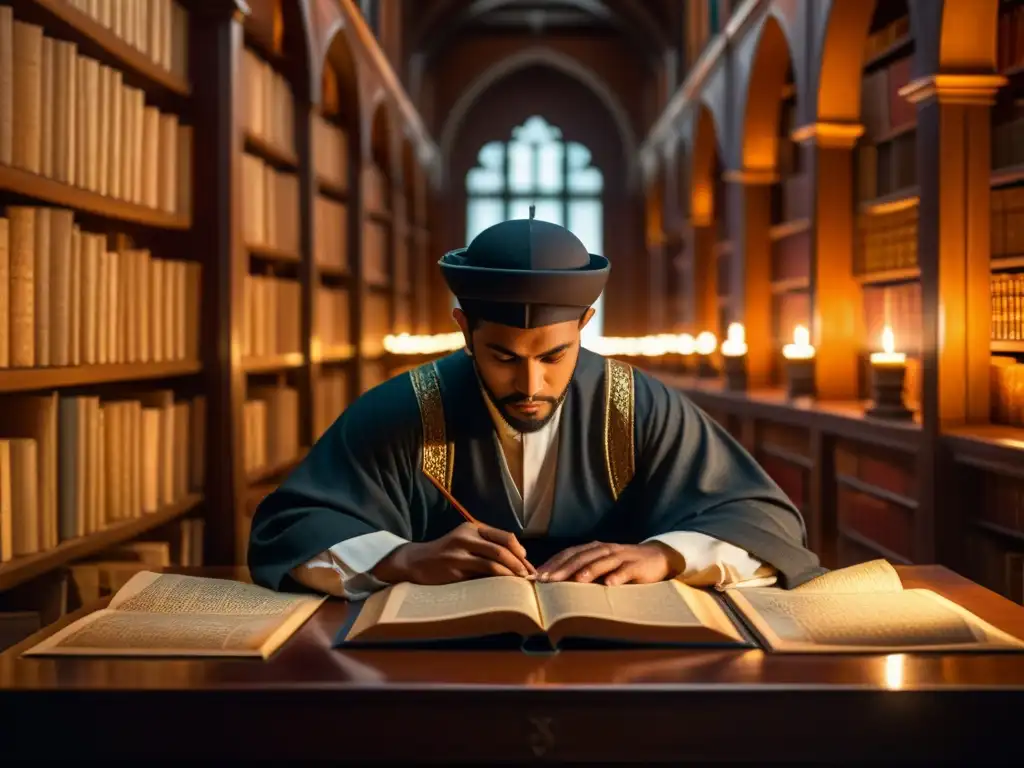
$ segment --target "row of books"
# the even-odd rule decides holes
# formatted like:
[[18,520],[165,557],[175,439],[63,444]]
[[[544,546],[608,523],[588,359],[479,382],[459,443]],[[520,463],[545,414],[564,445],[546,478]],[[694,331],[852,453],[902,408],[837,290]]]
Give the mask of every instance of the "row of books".
[[45,395],[6,398],[0,422],[0,562],[53,549],[62,542],[99,532],[112,524],[149,514],[175,503],[203,484],[205,399],[201,396],[190,401],[176,401],[170,390],[157,390],[109,398],[92,395],[60,396],[56,392]]
[[348,210],[346,205],[322,195],[317,195],[314,201],[314,260],[317,265],[340,270],[348,269]]
[[855,247],[855,269],[858,274],[871,274],[876,272],[916,267],[918,263],[918,226],[919,214],[917,206],[882,214],[858,214]]
[[997,54],[997,67],[1000,72],[1010,69],[1014,69],[1024,65],[1024,7],[1017,4],[1004,3],[1000,11],[998,23]]
[[124,42],[146,56],[149,60],[163,69],[187,80],[188,24],[188,14],[182,6],[172,0],[63,0],[87,15],[106,28]]
[[913,511],[893,501],[845,485],[839,484],[836,490],[836,505],[837,521],[840,529],[850,531],[895,553],[899,556],[911,560],[914,551],[913,522]]
[[199,263],[153,258],[148,250],[132,248],[126,238],[116,237],[123,242],[111,247],[106,235],[81,231],[70,209],[28,206],[8,206],[0,220],[0,369],[185,360],[198,360],[201,273]]
[[295,155],[295,141],[294,124],[295,102],[291,87],[286,78],[250,48],[244,48],[240,72],[240,85],[242,93],[242,123],[248,134],[290,155]]
[[809,278],[810,274],[810,255],[811,245],[809,229],[783,238],[774,240],[771,245],[771,273],[773,281]]
[[1003,256],[1016,256],[1024,254],[1024,187],[1007,187],[992,190],[990,196],[990,247],[992,256],[997,258]]
[[908,51],[907,55],[894,61],[886,66],[869,73],[863,77],[861,88],[861,116],[865,130],[863,139],[870,144],[876,144],[888,140],[899,130],[913,125],[916,121],[916,106],[899,94],[899,90],[909,83],[910,79],[912,57]]
[[1009,108],[1010,114],[1003,120],[995,119],[992,131],[991,156],[991,167],[995,170],[1014,166],[1024,163],[1024,115],[1020,114],[1020,105],[1015,102]]
[[313,165],[317,178],[332,185],[343,188],[348,187],[349,159],[350,148],[348,137],[345,131],[318,113],[313,113],[312,118],[313,142]]
[[1024,534],[1024,484],[1019,479],[1003,476],[993,473],[985,473],[982,491],[984,502],[977,507],[976,518],[987,521],[1007,530]]
[[314,440],[318,440],[349,404],[351,397],[351,379],[350,370],[343,368],[323,368],[316,382],[313,394],[313,428]]
[[258,357],[281,354],[297,353],[301,352],[301,295],[299,281],[262,275],[245,275],[243,287],[243,316],[242,357]]
[[299,403],[298,390],[288,386],[258,386],[250,385],[243,408],[244,452],[243,456],[245,472],[251,473],[294,460],[299,454]]
[[242,165],[243,200],[243,235],[246,246],[271,248],[297,254],[299,249],[299,197],[298,177],[293,173],[279,171],[255,155],[244,153]]
[[12,19],[10,6],[0,6],[0,49],[13,55],[0,57],[0,134],[0,164],[8,165],[93,192],[169,213],[189,213],[191,202],[191,127],[180,124],[178,116],[145,104],[145,91],[125,84],[121,72],[77,52],[77,44],[44,36],[43,27]]
[[314,327],[321,349],[322,354],[329,356],[332,351],[349,349],[352,344],[350,328],[350,314],[349,291],[342,289],[319,287],[316,291],[314,310],[315,310]]
[[782,223],[796,221],[802,219],[809,218],[812,188],[810,175],[806,172],[800,172],[792,175],[782,176],[778,186],[778,192],[773,192],[773,220]]
[[916,131],[912,130],[902,134],[890,141],[876,145],[861,141],[856,150],[856,184],[855,189],[858,202],[867,202],[882,197],[907,191],[916,186],[918,182],[916,148]]
[[1013,357],[994,354],[991,358],[991,417],[993,422],[1007,425],[1024,427],[1024,365]]
[[996,273],[991,276],[991,334],[993,340],[1010,341],[1024,341],[1024,273]]
[[373,163],[368,163],[363,170],[362,186],[364,210],[369,213],[385,214],[391,210],[391,182],[379,166]]

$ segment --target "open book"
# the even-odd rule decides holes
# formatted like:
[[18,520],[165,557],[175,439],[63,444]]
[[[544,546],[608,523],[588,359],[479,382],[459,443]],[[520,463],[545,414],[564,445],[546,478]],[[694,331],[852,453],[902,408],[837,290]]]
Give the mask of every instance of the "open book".
[[745,619],[768,651],[799,653],[949,651],[989,651],[1024,650],[1024,643],[984,621],[959,605],[930,590],[904,588],[896,570],[886,560],[874,560],[827,573],[788,591],[776,588],[732,588],[725,591],[726,598]]
[[368,597],[349,628],[344,628],[336,644],[346,646],[399,644],[482,638],[498,635],[545,636],[555,648],[565,639],[608,640],[639,644],[694,645],[760,647],[770,652],[797,653],[1024,650],[1024,643],[928,589],[904,589],[895,568],[882,559],[830,572],[789,591],[776,587],[733,587],[718,593],[688,586],[676,580],[647,585],[604,586],[599,584],[541,583],[513,577],[494,577],[440,586],[396,584]]
[[349,630],[343,633],[342,645],[483,638],[496,635],[545,636],[554,647],[565,639],[604,640],[646,644],[690,644],[753,647],[753,643],[741,633],[713,594],[672,581],[643,585],[609,586],[569,582],[543,583],[515,577],[491,577],[445,585],[429,586],[399,583],[369,596]]
[[142,571],[135,575],[115,594],[106,608],[86,615],[27,650],[23,655],[257,657],[267,659],[313,614],[326,597],[279,593],[257,586],[229,580]]

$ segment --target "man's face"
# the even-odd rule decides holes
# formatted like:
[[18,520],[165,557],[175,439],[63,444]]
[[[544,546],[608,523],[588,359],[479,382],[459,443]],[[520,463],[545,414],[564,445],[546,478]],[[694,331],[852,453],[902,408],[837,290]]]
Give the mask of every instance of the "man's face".
[[458,308],[453,313],[463,331],[485,389],[499,412],[513,428],[521,432],[535,432],[550,420],[566,393],[578,359],[580,344],[580,331],[593,314],[593,309],[588,310],[582,321],[570,321],[532,329],[522,329],[490,322],[480,322],[471,333],[464,314]]

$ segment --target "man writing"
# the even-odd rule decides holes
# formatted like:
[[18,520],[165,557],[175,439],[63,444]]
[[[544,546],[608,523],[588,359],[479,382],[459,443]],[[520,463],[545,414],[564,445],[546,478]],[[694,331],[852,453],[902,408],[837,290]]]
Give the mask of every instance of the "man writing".
[[[507,221],[485,230],[466,248],[447,253],[439,265],[461,307],[453,312],[466,340],[465,349],[390,380],[362,395],[341,414],[290,476],[261,502],[254,516],[248,558],[254,582],[279,590],[298,585],[355,600],[393,582],[440,584],[494,574],[609,584],[648,583],[676,577],[695,585],[767,584],[792,587],[822,572],[816,556],[804,546],[804,524],[797,509],[753,459],[729,434],[681,394],[630,366],[581,349],[579,337],[608,278],[609,262],[587,250],[569,230],[532,219]],[[466,523],[433,483],[431,477],[473,514],[481,524]]]

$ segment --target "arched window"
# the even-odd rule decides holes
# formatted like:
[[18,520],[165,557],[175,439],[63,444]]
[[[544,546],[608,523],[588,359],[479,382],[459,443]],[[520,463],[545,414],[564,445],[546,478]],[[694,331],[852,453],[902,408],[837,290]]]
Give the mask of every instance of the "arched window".
[[[481,230],[506,219],[528,218],[530,204],[536,205],[535,218],[564,226],[571,230],[591,253],[603,254],[603,210],[602,206],[603,176],[599,169],[591,165],[591,152],[581,143],[563,141],[561,130],[536,115],[512,131],[511,140],[489,142],[478,152],[478,165],[469,171],[466,178],[467,199],[467,245]],[[583,332],[582,344],[587,346],[603,332],[603,294],[594,305],[595,315]]]

